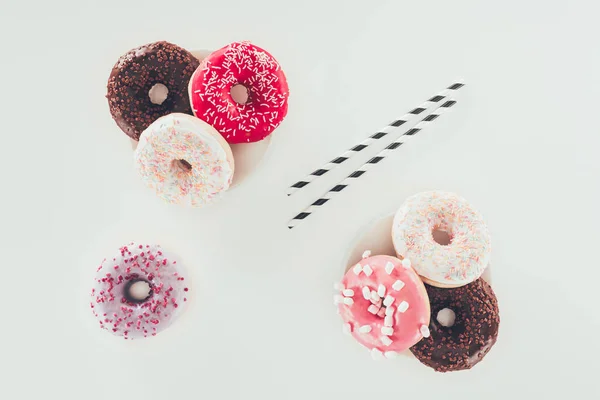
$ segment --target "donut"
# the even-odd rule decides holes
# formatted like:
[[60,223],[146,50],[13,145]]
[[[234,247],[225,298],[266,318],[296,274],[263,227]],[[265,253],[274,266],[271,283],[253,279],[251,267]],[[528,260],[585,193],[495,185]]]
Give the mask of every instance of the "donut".
[[364,258],[346,272],[341,282],[334,285],[338,293],[333,297],[343,321],[344,332],[351,334],[354,339],[371,351],[372,358],[394,358],[401,352],[409,348],[424,337],[429,336],[428,328],[430,315],[429,301],[423,284],[407,259],[401,261],[394,257],[383,255],[370,256],[369,252],[365,252]]
[[[144,130],[153,122],[160,117],[175,112],[192,114],[188,93],[189,80],[200,63],[190,52],[173,44],[163,41],[142,46],[131,50],[120,58],[112,69],[107,86],[107,97],[111,114],[120,129],[130,137],[137,141]],[[166,88],[166,98],[150,100],[151,92],[158,92]]]
[[[94,315],[98,320],[100,327],[126,339],[154,336],[169,326],[179,314],[187,300],[188,288],[180,267],[174,258],[157,245],[146,245],[131,243],[120,248],[118,253],[111,257],[104,259],[97,270],[91,294],[90,306]],[[136,296],[135,286],[141,284],[147,290],[142,292],[142,296]]]
[[159,197],[170,203],[189,205],[197,207],[211,202],[220,194],[229,188],[232,181],[234,170],[234,161],[229,145],[214,128],[197,118],[187,114],[174,113],[160,118],[151,124],[144,132],[134,153],[135,165],[144,183],[155,191]]
[[469,205],[466,200],[453,193],[437,191],[418,193],[408,198],[396,213],[393,221],[392,236],[395,251],[400,258],[410,258],[413,267],[426,283],[441,287],[458,287],[469,283],[480,277],[489,263],[491,255],[491,239],[486,225],[481,215]]
[[[469,369],[481,361],[496,342],[498,333],[500,319],[497,299],[490,285],[481,278],[473,282],[459,288],[439,288],[425,284],[431,306],[431,315],[429,327],[432,336],[419,342],[410,349],[419,361],[439,372],[445,372]],[[454,321],[452,326],[452,318],[441,319],[446,311],[454,314]],[[444,324],[440,323],[439,318]]]
[[[286,78],[279,64],[270,53],[248,42],[235,42],[212,53],[202,61],[190,80],[189,93],[194,114],[217,129],[229,143],[245,143],[263,140],[282,122],[287,113],[289,92]],[[230,92],[232,88],[239,84],[246,88],[248,95],[247,103],[239,104],[233,99]]]

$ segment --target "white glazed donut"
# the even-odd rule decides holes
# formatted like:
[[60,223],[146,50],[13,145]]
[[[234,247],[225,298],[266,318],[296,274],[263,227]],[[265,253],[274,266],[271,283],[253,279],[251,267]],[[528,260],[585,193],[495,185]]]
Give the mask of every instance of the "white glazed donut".
[[214,128],[198,118],[180,113],[173,113],[157,119],[142,134],[134,155],[136,166],[144,183],[155,190],[158,196],[171,203],[186,204],[193,206],[201,206],[212,201],[221,193],[228,189],[232,181],[234,170],[233,156],[229,145]]
[[[99,321],[100,327],[126,339],[153,336],[168,327],[181,311],[187,299],[188,288],[180,267],[172,256],[167,254],[160,246],[131,243],[120,248],[117,255],[104,259],[97,271],[92,290],[90,305],[93,313]],[[137,283],[145,283],[147,290],[143,293],[143,297],[136,297],[132,290]]]
[[[434,191],[416,194],[408,198],[396,213],[393,223],[392,236],[396,253],[401,257],[410,259],[413,267],[426,283],[440,287],[456,287],[465,285],[479,278],[490,261],[491,251],[491,241],[487,227],[481,215],[468,204],[466,200],[453,193]],[[440,245],[434,238],[434,233],[446,232],[449,243]]]

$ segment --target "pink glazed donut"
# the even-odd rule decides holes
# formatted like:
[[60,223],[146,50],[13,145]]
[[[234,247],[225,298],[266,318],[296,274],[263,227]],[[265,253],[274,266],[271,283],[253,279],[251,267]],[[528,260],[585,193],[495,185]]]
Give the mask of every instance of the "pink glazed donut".
[[366,251],[363,260],[348,270],[340,283],[335,284],[335,289],[340,292],[334,296],[334,301],[344,322],[344,331],[350,334],[361,344],[371,350],[372,358],[394,358],[401,352],[406,350],[418,342],[424,337],[429,337],[430,306],[426,289],[407,259],[401,261],[394,257],[384,255],[370,256],[370,252]]
[[[189,85],[189,94],[194,114],[217,129],[228,143],[248,143],[263,140],[277,128],[287,114],[289,90],[285,75],[277,61],[270,53],[248,42],[235,42],[212,53],[203,60],[192,76]],[[242,85],[247,89],[248,99],[244,104],[239,104],[232,98],[231,89],[237,85]]]
[[[165,253],[159,245],[144,245],[132,243],[120,248],[118,254],[104,260],[97,270],[93,288],[91,292],[91,308],[94,315],[99,320],[100,327],[126,339],[153,336],[170,325],[182,309],[183,303],[187,301],[188,288],[177,261]],[[131,288],[138,283],[146,284],[147,290],[142,298],[136,297]]]

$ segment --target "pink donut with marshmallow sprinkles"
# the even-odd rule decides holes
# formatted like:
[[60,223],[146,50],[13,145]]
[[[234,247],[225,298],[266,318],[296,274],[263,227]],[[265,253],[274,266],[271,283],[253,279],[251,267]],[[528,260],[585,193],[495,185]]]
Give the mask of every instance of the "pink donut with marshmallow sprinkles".
[[373,358],[395,358],[399,353],[408,349],[425,337],[429,337],[430,306],[427,292],[420,278],[412,268],[408,259],[400,260],[394,257],[385,255],[370,256],[370,252],[366,250],[361,261],[347,271],[341,282],[333,285],[338,292],[334,297],[334,301],[344,322],[344,331],[352,335],[354,339],[370,350]]
[[94,315],[99,320],[100,327],[126,339],[153,336],[166,328],[178,316],[187,300],[188,288],[180,267],[174,258],[157,245],[145,245],[132,243],[120,248],[116,255],[105,259],[98,268],[91,294],[91,308]]

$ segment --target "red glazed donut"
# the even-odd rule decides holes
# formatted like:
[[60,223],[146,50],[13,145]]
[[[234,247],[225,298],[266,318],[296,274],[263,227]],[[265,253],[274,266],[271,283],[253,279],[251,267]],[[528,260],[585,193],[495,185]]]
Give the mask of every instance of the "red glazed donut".
[[[216,128],[229,143],[241,143],[256,142],[264,139],[278,126],[287,114],[289,90],[285,76],[278,62],[266,51],[247,42],[235,42],[214,52],[204,59],[194,73],[190,81],[189,88],[190,101],[195,115]],[[248,90],[248,99],[245,104],[239,104],[232,97],[230,91],[234,85],[242,85]]]

